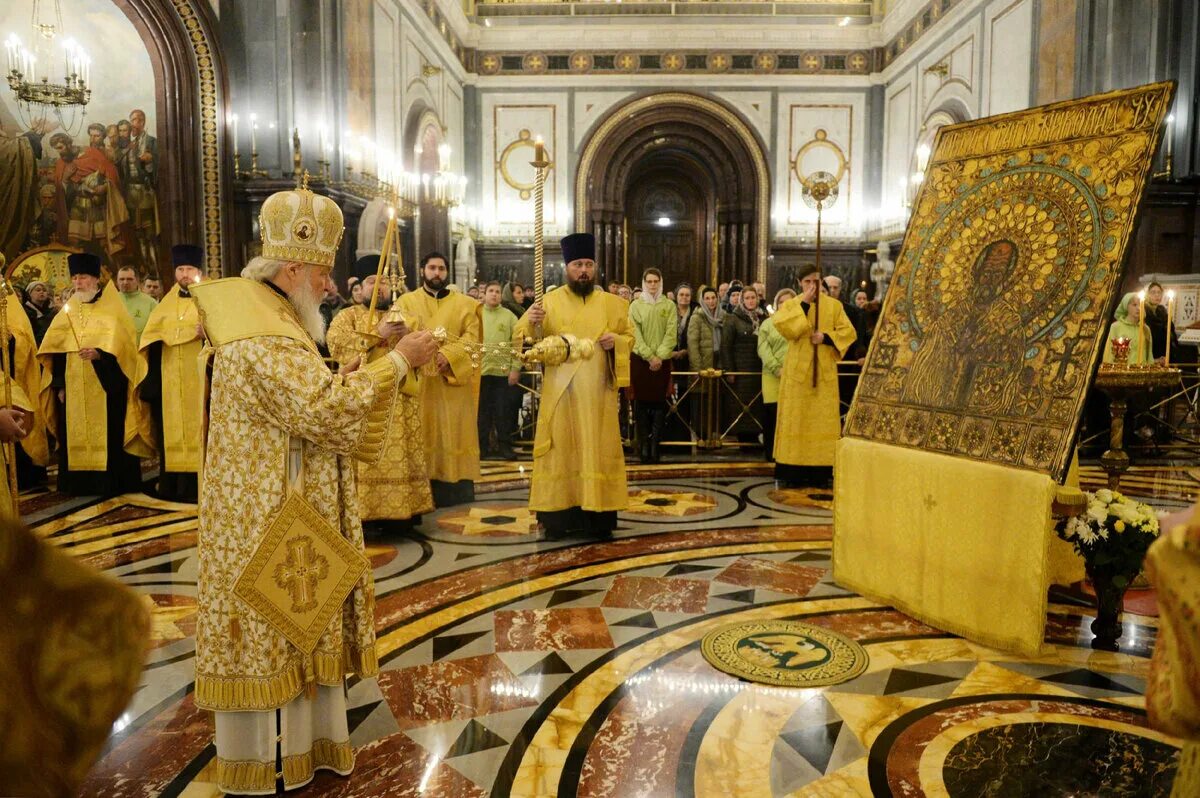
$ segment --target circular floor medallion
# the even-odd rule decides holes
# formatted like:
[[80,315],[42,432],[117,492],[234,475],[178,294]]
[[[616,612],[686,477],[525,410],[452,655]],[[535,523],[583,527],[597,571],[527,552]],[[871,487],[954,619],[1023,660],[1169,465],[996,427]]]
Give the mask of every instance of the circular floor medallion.
[[716,630],[702,640],[702,654],[715,669],[752,682],[788,687],[814,687],[838,684],[855,678],[866,670],[870,659],[863,647],[849,638],[825,628],[795,621],[745,622]]

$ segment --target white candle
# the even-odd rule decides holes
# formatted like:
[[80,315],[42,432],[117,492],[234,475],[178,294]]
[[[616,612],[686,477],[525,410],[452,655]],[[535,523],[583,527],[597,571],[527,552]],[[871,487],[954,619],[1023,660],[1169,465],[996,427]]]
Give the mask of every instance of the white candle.
[[1165,134],[1166,138],[1165,144],[1166,158],[1170,159],[1173,155],[1173,143],[1175,118],[1173,113],[1168,115],[1166,122],[1166,130]]
[[238,114],[234,112],[231,116],[233,149],[235,157],[239,155],[238,142]]
[[252,153],[257,153],[256,140],[257,125],[256,118],[256,114],[251,114],[251,149]]
[[324,125],[319,125],[319,155],[320,159],[324,160],[326,156],[326,150],[325,127]]

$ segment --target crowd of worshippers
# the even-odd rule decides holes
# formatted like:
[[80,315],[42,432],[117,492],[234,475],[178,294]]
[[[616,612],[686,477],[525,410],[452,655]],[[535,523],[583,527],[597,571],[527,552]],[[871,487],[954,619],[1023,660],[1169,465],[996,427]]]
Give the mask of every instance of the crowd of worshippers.
[[[630,359],[631,384],[620,391],[622,433],[641,463],[658,463],[668,442],[690,455],[713,434],[772,460],[790,447],[777,469],[783,483],[822,484],[828,481],[842,404],[847,403],[878,316],[878,306],[862,290],[844,299],[842,279],[801,270],[796,288],[784,287],[768,298],[762,283],[664,287],[660,271],[650,268],[636,290],[613,282],[606,291],[625,300],[634,341]],[[19,479],[22,489],[45,485],[49,461],[58,458],[58,490],[73,495],[111,495],[143,489],[142,460],[156,457],[160,475],[150,489],[163,499],[195,502],[201,454],[201,375],[196,366],[204,344],[203,328],[187,288],[203,278],[201,248],[185,244],[172,249],[174,283],[164,295],[159,278],[122,267],[101,291],[102,260],[87,253],[69,255],[70,285],[57,293],[43,280],[16,287],[9,315],[13,338],[13,373],[33,395],[47,395],[18,452]],[[441,378],[420,380],[418,390],[400,399],[396,420],[425,438],[424,450],[404,453],[389,469],[409,476],[408,507],[380,507],[380,517],[417,519],[431,508],[471,501],[480,460],[518,458],[516,444],[533,438],[535,376],[524,369],[513,347],[487,346],[471,355],[469,342],[511,343],[519,320],[534,303],[533,291],[516,282],[481,281],[464,291],[449,283],[448,258],[433,251],[420,260],[420,288],[393,298],[387,279],[376,282],[378,255],[358,259],[344,297],[329,277],[318,307],[328,332],[320,347],[333,368],[361,355],[357,342],[365,331],[391,341],[413,329],[448,329],[452,343],[441,348],[433,368]],[[776,315],[794,300],[810,313],[806,284],[839,312],[826,313],[819,326],[827,332],[814,360],[812,341],[780,331]],[[777,445],[778,419],[791,394],[809,423]],[[718,392],[716,416],[704,407],[708,391]],[[393,303],[401,310],[403,323],[387,320]],[[377,329],[365,330],[373,298]],[[794,375],[788,380],[786,365],[794,354]],[[834,321],[845,327],[835,341]],[[811,379],[813,363],[818,363],[819,379]]]

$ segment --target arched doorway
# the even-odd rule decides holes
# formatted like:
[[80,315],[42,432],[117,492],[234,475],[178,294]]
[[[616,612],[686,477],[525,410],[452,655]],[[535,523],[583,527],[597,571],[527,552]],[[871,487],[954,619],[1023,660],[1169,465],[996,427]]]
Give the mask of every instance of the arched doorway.
[[[685,278],[696,284],[718,279],[765,279],[768,230],[769,177],[763,147],[748,125],[733,111],[711,98],[679,92],[645,96],[617,109],[592,132],[584,148],[576,179],[576,228],[595,233],[600,277],[606,281],[622,279],[636,280],[641,269],[654,265],[669,272],[668,283]],[[657,206],[674,210],[678,217],[665,213],[649,217]]]

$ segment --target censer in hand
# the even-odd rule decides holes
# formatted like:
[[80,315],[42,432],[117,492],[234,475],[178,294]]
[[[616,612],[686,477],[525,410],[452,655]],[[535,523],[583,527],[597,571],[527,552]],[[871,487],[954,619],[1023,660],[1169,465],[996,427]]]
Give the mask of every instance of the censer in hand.
[[590,339],[581,339],[571,334],[549,336],[535,343],[528,349],[521,353],[521,358],[524,364],[542,363],[547,366],[555,366],[563,363],[590,359],[595,351],[595,342]]

